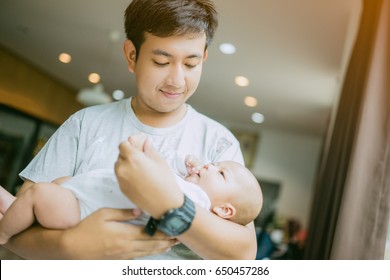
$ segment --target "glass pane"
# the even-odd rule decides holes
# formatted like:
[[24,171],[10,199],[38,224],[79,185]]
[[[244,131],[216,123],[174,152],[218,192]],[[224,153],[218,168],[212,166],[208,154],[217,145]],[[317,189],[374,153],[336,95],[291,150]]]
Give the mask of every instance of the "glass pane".
[[384,259],[386,260],[390,260],[390,219],[389,221],[387,233],[387,237],[385,249],[385,255]]
[[13,192],[13,189],[18,181],[18,174],[20,171],[21,166],[24,162],[24,157],[29,145],[33,139],[37,124],[34,120],[17,113],[4,109],[0,111],[0,181],[0,185],[6,188],[8,191]]

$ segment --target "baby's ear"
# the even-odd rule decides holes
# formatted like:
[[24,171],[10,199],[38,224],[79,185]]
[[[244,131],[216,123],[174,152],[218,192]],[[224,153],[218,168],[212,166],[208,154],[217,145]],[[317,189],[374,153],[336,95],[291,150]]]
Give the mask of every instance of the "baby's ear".
[[220,217],[224,219],[230,219],[234,217],[236,213],[236,209],[232,204],[228,203],[224,203],[224,204],[218,206],[214,206],[212,209],[212,213],[213,212]]

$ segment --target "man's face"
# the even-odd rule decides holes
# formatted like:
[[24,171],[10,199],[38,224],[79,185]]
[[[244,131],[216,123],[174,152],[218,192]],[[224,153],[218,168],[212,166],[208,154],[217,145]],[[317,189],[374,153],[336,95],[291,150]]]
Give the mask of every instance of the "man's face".
[[133,70],[135,74],[137,86],[137,104],[143,112],[171,113],[182,108],[185,102],[190,98],[197,88],[200,80],[203,63],[206,57],[205,46],[205,36],[199,37],[168,37],[164,38],[146,34],[144,42],[140,48],[136,62]]

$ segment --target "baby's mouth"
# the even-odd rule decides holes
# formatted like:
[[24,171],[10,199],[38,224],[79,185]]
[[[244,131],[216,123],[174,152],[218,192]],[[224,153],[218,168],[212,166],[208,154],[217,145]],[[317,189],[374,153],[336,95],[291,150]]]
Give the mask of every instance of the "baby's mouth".
[[196,173],[192,173],[194,174],[188,174],[185,178],[185,180],[191,179],[195,179],[196,181],[200,178],[200,174]]

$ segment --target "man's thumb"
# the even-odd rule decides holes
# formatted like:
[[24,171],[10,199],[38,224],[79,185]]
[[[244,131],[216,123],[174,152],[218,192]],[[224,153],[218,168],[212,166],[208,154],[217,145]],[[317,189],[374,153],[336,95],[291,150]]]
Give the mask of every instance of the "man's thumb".
[[137,208],[131,209],[107,209],[106,207],[105,215],[106,213],[107,220],[112,220],[121,221],[132,220],[138,218],[141,214],[141,210]]
[[148,137],[146,141],[145,140],[144,150],[145,154],[149,157],[156,160],[161,158],[159,154],[152,144],[150,139]]

